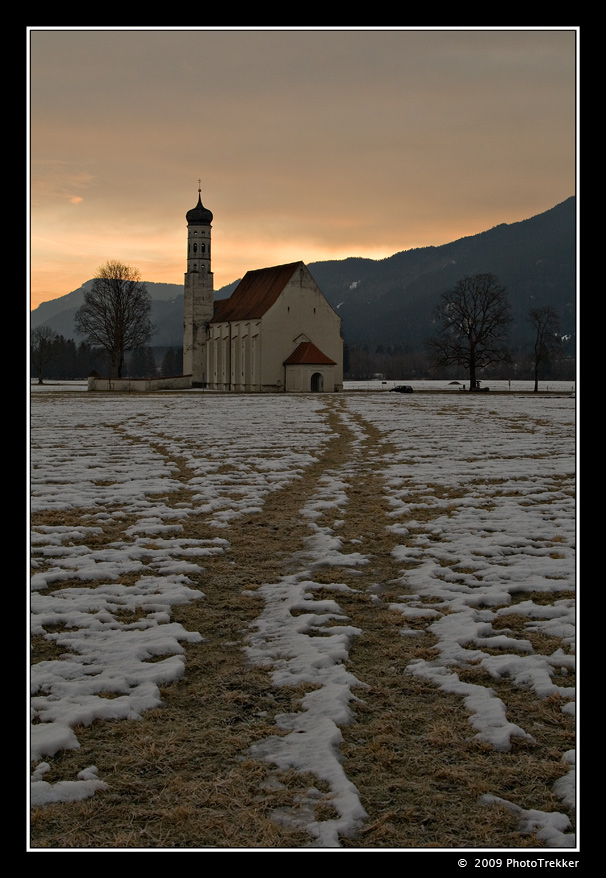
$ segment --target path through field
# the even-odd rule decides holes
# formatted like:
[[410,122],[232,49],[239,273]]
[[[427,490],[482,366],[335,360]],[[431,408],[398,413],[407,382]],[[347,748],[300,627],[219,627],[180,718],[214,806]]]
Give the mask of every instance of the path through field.
[[574,845],[574,400],[564,397],[503,396],[481,400],[457,394],[300,396],[261,398],[197,394],[114,397],[59,394],[32,397],[32,846],[82,848],[479,848],[570,847]]

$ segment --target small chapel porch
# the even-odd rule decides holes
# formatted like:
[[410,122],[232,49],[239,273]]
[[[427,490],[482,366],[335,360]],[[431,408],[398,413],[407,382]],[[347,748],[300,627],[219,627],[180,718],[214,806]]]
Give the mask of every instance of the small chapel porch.
[[325,355],[311,341],[305,341],[300,344],[284,363],[285,375],[285,391],[290,392],[337,392],[343,389],[337,378],[337,363]]

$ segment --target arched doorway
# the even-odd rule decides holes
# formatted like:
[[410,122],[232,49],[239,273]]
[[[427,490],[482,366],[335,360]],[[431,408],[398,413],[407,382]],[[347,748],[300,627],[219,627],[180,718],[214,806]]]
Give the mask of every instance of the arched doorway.
[[314,372],[311,377],[311,392],[323,392],[324,387],[324,383],[323,374],[318,372]]

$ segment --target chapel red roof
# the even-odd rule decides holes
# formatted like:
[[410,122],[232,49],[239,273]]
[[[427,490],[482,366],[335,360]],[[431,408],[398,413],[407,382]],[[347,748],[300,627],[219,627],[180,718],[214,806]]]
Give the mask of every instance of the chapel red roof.
[[229,298],[217,302],[215,312],[211,322],[217,323],[231,321],[257,319],[261,318],[277,300],[287,284],[291,279],[296,269],[303,265],[302,261],[263,269],[248,271]]
[[300,364],[319,365],[336,365],[334,360],[322,353],[312,342],[309,341],[300,343],[293,353],[284,361],[284,365],[296,365]]

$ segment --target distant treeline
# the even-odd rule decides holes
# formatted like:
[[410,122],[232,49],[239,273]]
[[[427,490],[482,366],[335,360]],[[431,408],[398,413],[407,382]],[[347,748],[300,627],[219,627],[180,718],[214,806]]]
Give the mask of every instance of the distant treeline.
[[[428,354],[418,350],[407,350],[405,345],[353,345],[349,347],[346,343],[344,351],[344,375],[351,380],[368,380],[378,376],[390,380],[430,380],[434,379],[463,380],[469,377],[467,371],[461,366],[453,366],[437,370],[433,367]],[[512,360],[508,363],[496,364],[484,370],[481,376],[482,380],[507,380],[511,379],[524,380],[532,380],[534,363],[530,351],[519,351],[512,355]],[[560,356],[542,364],[541,371],[541,380],[575,380],[576,364],[573,348],[562,349]]]
[[[85,380],[93,370],[103,377],[109,376],[109,358],[103,349],[90,346],[86,341],[76,344],[73,340],[58,336],[51,341],[45,350],[42,368],[42,380]],[[140,378],[158,375],[169,376],[182,374],[183,353],[180,347],[147,347],[127,353],[124,377]],[[40,378],[39,357],[32,355],[30,365],[31,378],[35,380]]]
[[[453,367],[436,373],[427,355],[423,352],[406,350],[404,345],[344,345],[344,376],[352,380],[367,380],[379,375],[388,380],[442,379],[459,380],[468,377],[463,367]],[[105,352],[84,342],[77,344],[72,340],[59,335],[50,343],[42,369],[42,380],[84,380],[93,370],[103,377],[109,376],[109,363]],[[182,374],[182,347],[148,347],[127,353],[125,377],[140,378],[158,375],[167,377]],[[497,364],[484,372],[483,379],[504,380],[515,378],[522,380],[532,378],[533,361],[530,352],[518,352],[510,364]],[[569,350],[542,367],[541,378],[553,380],[574,380],[576,372],[575,356]],[[39,372],[32,357],[31,366],[31,379],[39,380]]]

